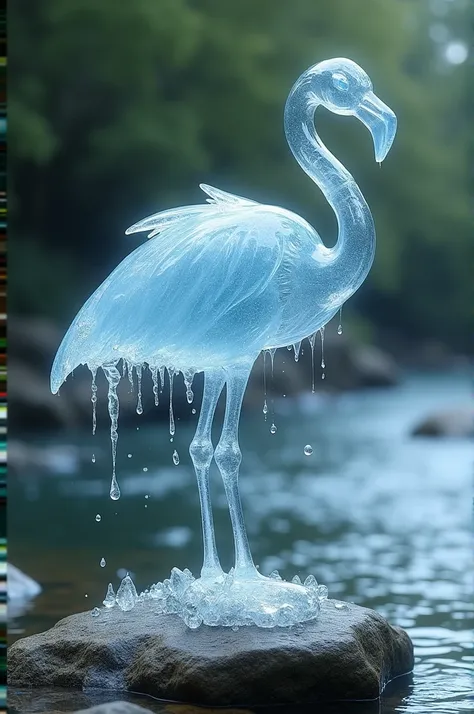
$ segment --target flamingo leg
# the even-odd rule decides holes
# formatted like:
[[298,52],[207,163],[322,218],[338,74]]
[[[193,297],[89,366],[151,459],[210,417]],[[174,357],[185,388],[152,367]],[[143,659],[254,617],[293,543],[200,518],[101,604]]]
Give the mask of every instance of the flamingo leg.
[[210,466],[214,453],[211,437],[212,424],[216,406],[225,382],[225,373],[223,369],[205,371],[203,396],[199,419],[194,437],[190,445],[189,450],[197,478],[201,508],[204,552],[203,565],[201,572],[201,577],[215,577],[221,575],[222,571],[217,552],[211,503],[209,487],[209,474]]
[[222,477],[228,502],[234,538],[235,550],[235,576],[242,579],[259,577],[252,558],[245,526],[238,484],[239,470],[241,459],[241,453],[238,441],[238,428],[242,403],[251,368],[239,368],[227,368],[227,395],[224,422],[220,439],[215,451],[214,456]]

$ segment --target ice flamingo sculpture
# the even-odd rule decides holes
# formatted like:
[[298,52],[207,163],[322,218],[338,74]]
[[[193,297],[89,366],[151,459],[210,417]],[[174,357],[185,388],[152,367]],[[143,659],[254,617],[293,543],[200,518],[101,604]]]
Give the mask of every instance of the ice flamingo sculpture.
[[[371,213],[353,177],[325,147],[314,129],[314,113],[319,105],[337,114],[357,117],[368,127],[373,137],[376,161],[381,162],[390,150],[396,131],[396,116],[373,92],[369,76],[349,59],[332,59],[316,64],[303,73],[292,88],[286,103],[284,122],[287,141],[298,163],[320,188],[336,214],[339,228],[337,244],[329,250],[311,225],[301,217],[279,206],[264,205],[203,184],[201,188],[209,196],[207,204],[181,207],[159,212],[132,225],[126,234],[149,230],[149,240],[125,258],[82,307],[64,338],[52,367],[51,388],[55,394],[69,373],[80,364],[87,364],[93,373],[93,402],[96,398],[95,373],[100,366],[107,377],[113,458],[112,499],[120,496],[115,474],[115,458],[117,439],[119,359],[128,367],[130,377],[135,366],[140,384],[143,365],[151,369],[156,397],[166,369],[169,375],[171,430],[173,434],[172,395],[174,375],[182,371],[190,401],[193,374],[203,370],[205,377],[201,412],[190,452],[197,478],[202,512],[204,559],[200,579],[176,585],[182,608],[192,611],[192,620],[214,624],[290,624],[315,617],[319,611],[319,598],[312,587],[263,577],[254,566],[245,528],[238,483],[241,454],[237,437],[242,400],[252,366],[260,352],[294,344],[322,329],[366,278],[374,258],[375,234]],[[213,457],[221,473],[227,496],[235,543],[235,566],[230,583],[224,576],[217,553],[209,488],[209,471]],[[216,403],[225,384],[227,393],[225,417],[220,439],[214,451],[210,437]],[[217,585],[227,588],[225,599]]]

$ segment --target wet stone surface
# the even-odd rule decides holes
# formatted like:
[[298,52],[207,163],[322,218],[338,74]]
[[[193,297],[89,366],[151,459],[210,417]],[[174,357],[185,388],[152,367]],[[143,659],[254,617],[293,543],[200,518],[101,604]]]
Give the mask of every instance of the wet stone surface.
[[9,650],[9,683],[11,687],[47,687],[120,689],[144,693],[163,699],[218,706],[227,705],[242,706],[303,703],[322,701],[378,698],[388,680],[411,671],[413,664],[413,647],[403,629],[393,627],[374,611],[350,604],[342,608],[336,608],[333,600],[322,602],[320,618],[292,628],[261,629],[254,626],[243,627],[235,631],[229,628],[203,626],[191,631],[178,616],[157,613],[151,603],[139,603],[132,611],[123,612],[116,608],[101,610],[100,616],[93,618],[89,611],[66,618],[46,632],[17,641]]

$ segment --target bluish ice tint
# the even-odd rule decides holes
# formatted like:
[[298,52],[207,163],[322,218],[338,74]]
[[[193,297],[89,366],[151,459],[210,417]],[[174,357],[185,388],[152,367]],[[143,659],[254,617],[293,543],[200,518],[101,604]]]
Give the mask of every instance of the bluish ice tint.
[[[172,395],[174,375],[180,370],[185,378],[188,401],[192,401],[192,379],[197,370],[206,373],[200,417],[190,451],[197,477],[202,511],[204,558],[201,579],[208,582],[222,580],[223,574],[217,554],[209,489],[209,468],[214,457],[225,484],[235,541],[235,566],[232,582],[251,582],[254,594],[259,590],[269,607],[273,588],[276,611],[280,606],[279,584],[260,576],[253,563],[243,519],[238,483],[241,455],[238,443],[238,426],[242,400],[252,366],[261,351],[274,349],[294,344],[296,357],[302,340],[321,330],[366,278],[374,258],[375,234],[371,213],[352,176],[322,143],[314,128],[314,114],[319,105],[336,114],[355,116],[367,126],[373,137],[376,161],[382,162],[392,145],[396,129],[396,115],[373,94],[370,79],[360,67],[348,59],[333,59],[316,64],[301,75],[289,94],[284,117],[286,137],[297,162],[324,193],[338,220],[338,239],[334,248],[327,248],[315,230],[303,218],[283,208],[258,203],[203,184],[201,188],[208,195],[207,204],[170,209],[145,218],[126,230],[127,234],[146,231],[150,239],[126,257],[83,306],[70,327],[58,351],[52,368],[51,387],[55,394],[69,373],[80,364],[87,364],[93,373],[101,366],[108,380],[113,460],[112,499],[120,496],[115,470],[119,405],[116,389],[121,377],[116,365],[122,359],[131,380],[134,368],[139,382],[143,365],[151,368],[156,403],[167,371],[170,391],[170,435],[174,434]],[[211,428],[217,400],[226,385],[227,399],[223,430],[215,451],[211,441]],[[301,598],[308,599],[302,585]]]

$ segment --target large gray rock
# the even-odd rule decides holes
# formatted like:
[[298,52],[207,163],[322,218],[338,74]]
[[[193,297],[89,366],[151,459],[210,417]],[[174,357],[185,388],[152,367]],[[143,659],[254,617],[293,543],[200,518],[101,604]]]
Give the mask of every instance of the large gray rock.
[[331,600],[323,603],[319,619],[294,628],[260,629],[256,627],[244,627],[237,630],[202,626],[192,631],[177,616],[158,614],[149,603],[138,604],[132,611],[102,610],[100,616],[92,617],[90,611],[65,618],[50,630],[15,642],[9,650],[9,687],[47,687],[124,689],[148,694],[164,699],[208,705],[266,705],[352,699],[373,699],[378,697],[389,680],[412,670],[413,664],[413,648],[407,634],[399,628],[393,627],[376,612],[352,604],[338,610]]

